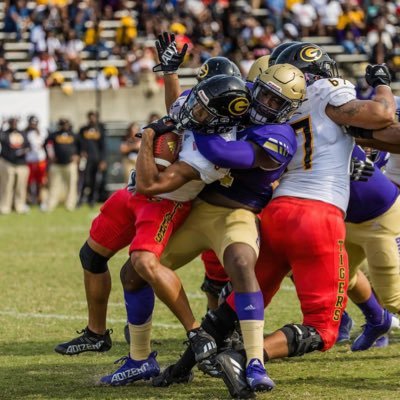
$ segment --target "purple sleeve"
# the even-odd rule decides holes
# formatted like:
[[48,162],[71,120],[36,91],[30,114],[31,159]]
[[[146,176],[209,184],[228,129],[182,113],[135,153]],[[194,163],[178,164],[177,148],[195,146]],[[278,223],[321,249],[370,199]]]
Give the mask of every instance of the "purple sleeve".
[[193,132],[197,148],[202,155],[212,163],[222,168],[241,169],[247,169],[253,166],[255,159],[255,154],[254,149],[251,143],[244,141],[225,141],[220,135],[204,135]]

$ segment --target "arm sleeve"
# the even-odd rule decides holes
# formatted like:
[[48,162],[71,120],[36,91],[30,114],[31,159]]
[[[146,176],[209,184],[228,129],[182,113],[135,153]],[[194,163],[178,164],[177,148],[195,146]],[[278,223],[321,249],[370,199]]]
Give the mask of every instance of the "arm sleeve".
[[195,133],[194,134],[196,145],[201,154],[212,163],[222,168],[241,169],[247,169],[253,166],[255,159],[255,154],[254,149],[251,143],[244,141],[225,141],[220,135],[203,135]]

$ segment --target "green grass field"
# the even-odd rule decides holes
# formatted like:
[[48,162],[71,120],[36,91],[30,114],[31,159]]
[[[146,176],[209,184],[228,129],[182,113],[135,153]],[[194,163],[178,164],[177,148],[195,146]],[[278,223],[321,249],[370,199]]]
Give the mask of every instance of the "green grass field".
[[[105,354],[85,354],[69,357],[56,354],[53,349],[57,343],[72,338],[76,331],[86,326],[86,306],[78,251],[87,235],[91,220],[97,211],[83,208],[71,214],[60,209],[51,214],[43,214],[34,209],[29,215],[0,216],[0,399],[193,399],[228,399],[229,395],[222,381],[205,376],[196,369],[194,381],[189,385],[173,386],[167,389],[154,389],[146,382],[119,388],[95,387],[96,380],[115,369],[114,361],[129,351],[123,337],[125,314],[119,276],[119,268],[125,260],[127,251],[120,252],[110,263],[114,284],[109,306],[109,327],[113,328],[113,348]],[[377,349],[355,354],[349,351],[349,345],[341,345],[326,353],[315,353],[302,358],[295,358],[269,363],[267,369],[278,386],[273,392],[256,396],[261,399],[400,399],[400,333],[396,332],[391,338],[392,345],[385,349]],[[183,350],[184,333],[178,322],[164,306],[157,303],[154,325],[153,348],[158,351],[161,367],[173,362]],[[301,317],[298,303],[290,281],[286,281],[266,314],[266,332],[270,332],[288,322],[299,322]],[[179,271],[196,314],[200,319],[205,309],[205,299],[199,288],[203,274],[200,262],[196,261]],[[360,312],[350,304],[349,310],[357,325],[353,332],[354,336],[358,334],[362,320]]]

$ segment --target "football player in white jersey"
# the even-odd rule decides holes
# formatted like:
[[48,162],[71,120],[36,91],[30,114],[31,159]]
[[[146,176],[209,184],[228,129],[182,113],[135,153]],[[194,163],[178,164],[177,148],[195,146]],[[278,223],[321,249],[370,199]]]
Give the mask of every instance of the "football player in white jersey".
[[[54,350],[59,353],[72,355],[87,351],[104,352],[111,348],[110,332],[105,328],[108,297],[111,289],[111,279],[107,262],[117,252],[130,244],[131,251],[140,249],[159,257],[172,232],[177,228],[190,211],[190,202],[206,184],[223,177],[229,170],[216,167],[202,156],[195,148],[192,134],[188,131],[185,136],[180,154],[180,161],[166,169],[163,173],[168,174],[179,167],[179,173],[174,174],[181,176],[181,182],[192,180],[178,190],[160,197],[147,197],[136,193],[132,194],[126,187],[113,194],[102,207],[98,216],[93,220],[89,238],[80,250],[80,257],[83,269],[89,316],[88,326],[82,331],[82,335],[67,342],[59,344]],[[250,101],[248,90],[241,79],[234,77],[221,78],[224,92],[218,94],[229,103],[239,98],[248,105],[242,110],[245,114]],[[215,107],[224,118],[222,124],[225,130],[227,123],[233,126],[240,120],[240,116],[229,118],[228,112],[223,101],[221,107]],[[152,124],[146,133],[152,135],[164,124],[160,121]],[[148,305],[155,299],[151,288],[147,287]],[[211,87],[216,83],[211,82]]]
[[375,129],[385,128],[394,122],[395,104],[390,87],[390,76],[385,66],[371,66],[367,68],[366,77],[371,86],[376,87],[376,96],[374,100],[361,101],[356,99],[354,87],[350,82],[338,77],[336,64],[321,47],[310,44],[298,44],[288,48],[277,58],[277,63],[289,63],[298,67],[305,75],[308,82],[307,100],[290,122],[297,133],[298,150],[274,194],[273,199],[261,214],[261,248],[257,266],[258,278],[263,291],[265,305],[268,305],[285,275],[292,269],[295,284],[304,317],[302,324],[288,324],[265,339],[264,346],[268,359],[301,355],[314,350],[328,350],[335,342],[342,313],[347,301],[348,268],[346,251],[344,247],[345,232],[344,219],[349,196],[349,164],[354,140],[344,132],[343,125],[350,125]]

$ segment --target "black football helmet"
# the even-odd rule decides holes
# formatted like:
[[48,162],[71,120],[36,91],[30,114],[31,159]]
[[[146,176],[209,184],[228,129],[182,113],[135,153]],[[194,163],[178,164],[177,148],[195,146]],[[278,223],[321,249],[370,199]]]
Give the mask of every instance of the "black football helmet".
[[219,75],[227,75],[231,76],[242,77],[239,68],[231,61],[225,57],[211,57],[206,61],[202,64],[197,73],[196,78],[199,83],[204,79]]
[[238,125],[250,107],[251,99],[250,92],[245,83],[242,79],[234,76],[219,75],[204,80],[197,84],[192,90],[188,96],[179,113],[178,122],[178,128],[182,128],[197,131],[195,132],[210,134],[227,132],[234,126]]
[[339,77],[338,69],[336,63],[323,48],[311,43],[300,43],[289,47],[282,52],[278,57],[275,64],[280,64],[287,63],[295,66],[303,72],[305,76],[308,85],[312,84],[315,80],[322,78],[332,78]]
[[275,47],[270,56],[269,61],[269,66],[272,66],[276,64],[276,61],[278,57],[281,53],[292,45],[300,43],[301,42],[294,41],[290,41],[292,42],[288,42],[282,43],[276,47]]

